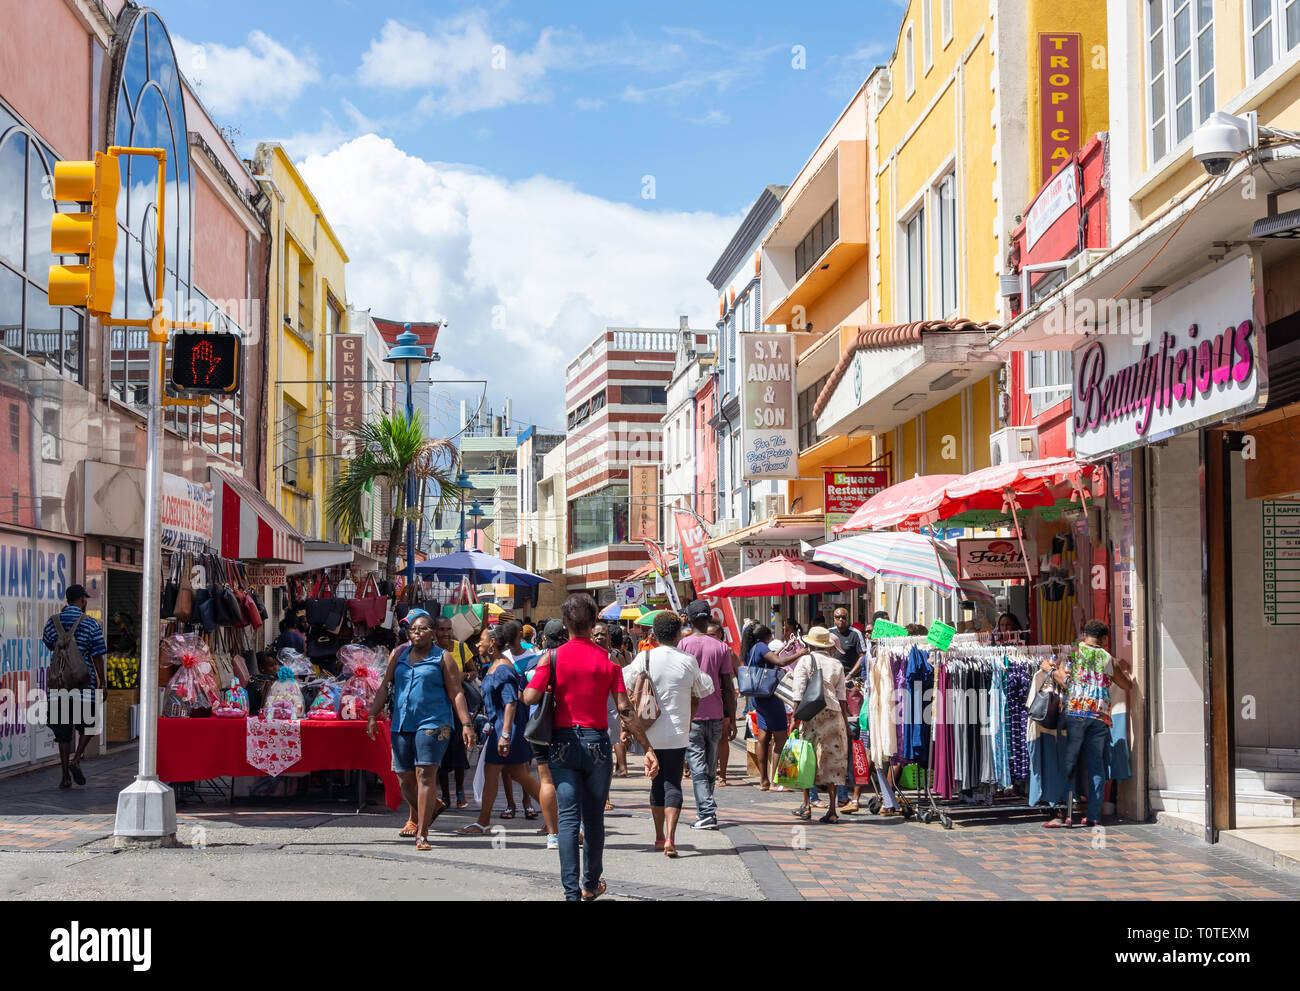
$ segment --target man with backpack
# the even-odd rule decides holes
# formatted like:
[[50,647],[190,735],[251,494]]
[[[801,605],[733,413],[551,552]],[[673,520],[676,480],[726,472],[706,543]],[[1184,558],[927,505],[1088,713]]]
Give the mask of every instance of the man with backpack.
[[[67,604],[57,617],[51,615],[44,629],[43,644],[53,652],[49,669],[48,689],[52,694],[49,700],[48,724],[59,746],[62,774],[59,789],[70,788],[73,781],[84,787],[86,780],[80,764],[91,737],[87,730],[98,725],[98,691],[106,682],[104,665],[108,647],[100,623],[85,614],[88,599],[85,587],[76,583],[66,590]],[[78,738],[74,756],[72,745],[77,734]]]

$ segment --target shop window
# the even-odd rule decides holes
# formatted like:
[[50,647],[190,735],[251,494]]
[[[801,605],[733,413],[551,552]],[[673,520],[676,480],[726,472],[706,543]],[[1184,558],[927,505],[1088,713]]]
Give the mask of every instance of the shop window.
[[83,311],[50,306],[46,292],[49,267],[60,260],[49,251],[50,227],[55,205],[47,193],[57,156],[0,104],[0,339],[5,347],[58,374],[80,383],[82,374]]
[[1247,9],[1247,22],[1248,32],[1247,45],[1250,76],[1252,81],[1264,73],[1284,55],[1300,45],[1300,0],[1245,0]]
[[1151,163],[1157,162],[1192,133],[1215,109],[1213,0],[1146,0],[1146,46],[1149,148]]
[[626,542],[629,529],[629,491],[627,486],[614,485],[570,501],[568,506],[569,528],[569,551],[574,553],[614,544]]
[[1070,397],[1072,389],[1072,354],[1067,351],[1034,351],[1025,353],[1027,391],[1030,397],[1031,415],[1036,416]]

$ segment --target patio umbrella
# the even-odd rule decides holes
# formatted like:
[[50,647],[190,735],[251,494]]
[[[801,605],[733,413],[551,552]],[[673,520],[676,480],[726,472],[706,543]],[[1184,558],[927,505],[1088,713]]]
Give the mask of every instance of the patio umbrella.
[[475,585],[493,583],[532,586],[549,583],[549,579],[531,573],[504,559],[479,551],[452,552],[415,565],[416,572],[425,577],[446,581],[467,576]]
[[617,618],[620,620],[639,620],[648,610],[638,606],[624,606],[621,610]]
[[744,597],[800,595],[843,591],[863,586],[865,582],[816,565],[786,557],[778,556],[699,592],[700,597]]
[[856,535],[815,548],[814,560],[835,564],[861,575],[894,583],[933,588],[946,594],[961,590],[968,598],[994,602],[994,596],[982,582],[961,579],[956,553],[950,546],[918,533],[906,532],[875,532]]
[[617,601],[606,607],[599,614],[600,619],[606,621],[615,621],[621,618],[620,614],[622,607]]
[[953,474],[922,475],[918,475],[885,489],[869,499],[843,524],[834,528],[835,533],[873,529],[879,530],[897,525],[898,520],[906,518],[909,504],[942,489],[962,476]]
[[669,610],[647,610],[636,619],[635,625],[646,627],[653,627],[655,618],[659,615],[670,611]]

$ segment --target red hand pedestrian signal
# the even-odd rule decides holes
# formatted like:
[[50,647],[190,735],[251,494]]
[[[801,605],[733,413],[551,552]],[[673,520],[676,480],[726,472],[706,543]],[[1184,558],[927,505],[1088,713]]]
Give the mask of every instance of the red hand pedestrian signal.
[[241,356],[239,338],[232,334],[176,333],[171,338],[172,353],[171,384],[174,389],[184,392],[229,394],[239,389]]

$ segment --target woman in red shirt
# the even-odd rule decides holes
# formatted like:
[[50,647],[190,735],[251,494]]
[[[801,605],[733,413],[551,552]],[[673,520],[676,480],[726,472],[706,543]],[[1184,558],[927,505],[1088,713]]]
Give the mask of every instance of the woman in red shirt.
[[[559,849],[562,880],[567,900],[594,900],[606,891],[603,879],[604,810],[611,783],[612,753],[606,706],[611,693],[623,717],[632,714],[620,668],[609,660],[608,651],[593,641],[591,635],[597,619],[597,607],[591,596],[580,593],[569,596],[562,608],[562,617],[571,639],[537,666],[522,701],[530,706],[540,703],[550,682],[554,664],[554,718],[549,765],[558,800]],[[646,772],[649,777],[657,773],[657,760],[641,731],[634,734],[646,750]],[[581,864],[579,859],[579,829],[584,832]]]

